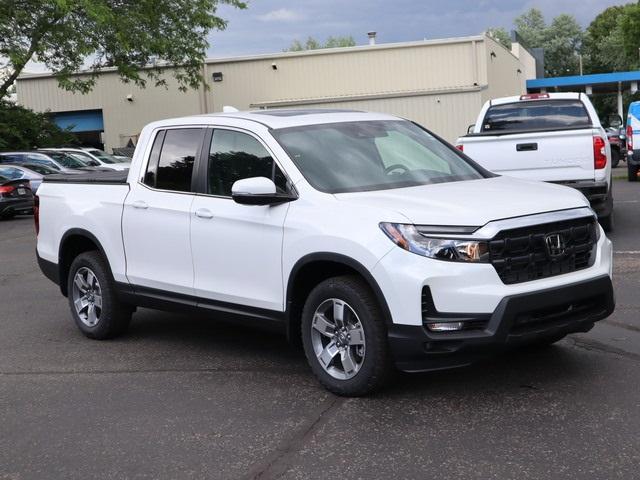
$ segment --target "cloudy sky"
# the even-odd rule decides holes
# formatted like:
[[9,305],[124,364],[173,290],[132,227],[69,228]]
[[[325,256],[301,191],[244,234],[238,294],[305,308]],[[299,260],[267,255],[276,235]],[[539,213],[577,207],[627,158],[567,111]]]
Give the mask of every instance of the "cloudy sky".
[[515,17],[532,7],[540,8],[549,22],[556,14],[567,13],[574,15],[583,26],[587,26],[594,17],[606,7],[627,2],[608,0],[386,0],[249,0],[249,7],[245,10],[238,10],[222,5],[217,14],[230,22],[226,31],[212,33],[210,40],[212,46],[209,52],[209,57],[218,57],[283,51],[296,39],[305,40],[309,35],[322,40],[329,36],[352,35],[358,44],[365,44],[367,40],[366,31],[377,30],[379,43],[430,39],[477,34],[492,26],[500,26],[510,29]]

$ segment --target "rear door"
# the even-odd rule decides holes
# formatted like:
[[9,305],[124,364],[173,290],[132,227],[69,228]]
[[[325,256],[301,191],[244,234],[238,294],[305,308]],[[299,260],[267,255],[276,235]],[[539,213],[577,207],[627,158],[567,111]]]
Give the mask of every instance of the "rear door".
[[193,296],[193,269],[190,239],[191,208],[194,198],[192,186],[194,163],[201,150],[205,128],[180,127],[157,131],[151,151],[138,183],[134,184],[124,203],[122,231],[127,263],[127,279],[136,286]]
[[551,181],[574,180],[593,180],[595,175],[594,166],[593,135],[597,132],[582,101],[578,99],[547,99],[515,102],[490,106],[481,125],[481,133],[465,137],[464,149],[465,153],[489,170],[497,173],[534,180]]

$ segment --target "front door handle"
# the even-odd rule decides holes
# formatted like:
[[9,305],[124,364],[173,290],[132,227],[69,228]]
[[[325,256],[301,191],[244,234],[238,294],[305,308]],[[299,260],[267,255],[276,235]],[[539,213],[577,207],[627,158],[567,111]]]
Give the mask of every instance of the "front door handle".
[[133,208],[142,209],[146,209],[148,208],[148,204],[145,202],[141,200],[139,200],[132,202],[132,204],[131,204]]
[[213,218],[213,213],[207,209],[203,208],[202,208],[195,210],[195,215],[200,218],[209,219]]
[[518,144],[516,145],[516,149],[518,152],[523,151],[534,151],[538,150],[538,144],[536,143],[521,143],[523,144]]

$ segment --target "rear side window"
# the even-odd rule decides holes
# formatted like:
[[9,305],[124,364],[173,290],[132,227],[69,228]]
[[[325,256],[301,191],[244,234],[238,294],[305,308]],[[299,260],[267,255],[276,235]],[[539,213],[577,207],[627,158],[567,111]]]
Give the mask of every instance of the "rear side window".
[[170,129],[160,133],[156,136],[145,175],[144,180],[145,184],[154,188],[180,192],[190,192],[194,163],[198,152],[201,146],[204,134],[204,129],[194,128],[186,128],[182,129]]
[[208,192],[213,195],[224,196],[231,196],[231,189],[234,182],[241,179],[256,177],[265,177],[273,180],[279,193],[287,192],[287,178],[278,167],[269,153],[259,141],[250,135],[236,131],[217,129],[214,132],[209,155],[209,173]]
[[585,107],[580,100],[536,100],[538,101],[521,102],[491,106],[487,111],[480,131],[487,132],[523,131],[577,128],[590,128],[592,124]]

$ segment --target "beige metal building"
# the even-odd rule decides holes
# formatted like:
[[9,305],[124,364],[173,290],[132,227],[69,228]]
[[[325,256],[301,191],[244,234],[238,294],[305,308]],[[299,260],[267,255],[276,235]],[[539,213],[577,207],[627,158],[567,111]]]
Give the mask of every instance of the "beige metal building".
[[51,111],[60,125],[74,125],[74,131],[100,133],[107,150],[136,142],[138,132],[146,123],[163,118],[220,111],[227,105],[242,109],[279,108],[346,108],[391,113],[419,122],[451,141],[466,131],[486,99],[524,93],[526,79],[535,78],[535,61],[529,52],[516,43],[511,52],[486,35],[459,38],[296,52],[207,60],[203,73],[209,87],[182,93],[168,74],[169,87],[139,89],[133,85],[123,83],[114,71],[106,71],[101,74],[93,91],[85,95],[72,93],[59,89],[55,78],[48,74],[22,75],[17,82],[18,103],[38,111]]

